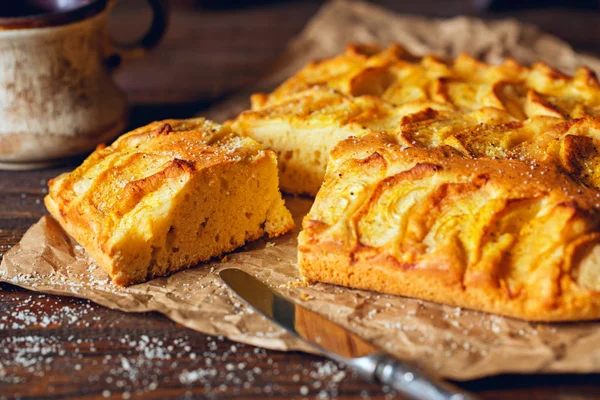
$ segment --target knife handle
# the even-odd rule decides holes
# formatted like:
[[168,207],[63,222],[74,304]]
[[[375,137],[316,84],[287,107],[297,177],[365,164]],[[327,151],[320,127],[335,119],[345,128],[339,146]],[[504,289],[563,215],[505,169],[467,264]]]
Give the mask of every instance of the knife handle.
[[478,400],[478,397],[448,383],[429,376],[419,369],[413,366],[410,366],[386,354],[377,354],[376,366],[374,373],[375,379],[381,383],[392,387],[399,393],[411,399],[418,400]]

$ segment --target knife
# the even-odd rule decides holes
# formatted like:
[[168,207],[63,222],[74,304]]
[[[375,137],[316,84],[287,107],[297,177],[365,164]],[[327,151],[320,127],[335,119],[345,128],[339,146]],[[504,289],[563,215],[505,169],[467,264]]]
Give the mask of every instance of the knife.
[[325,356],[351,368],[367,381],[389,385],[402,395],[415,400],[477,400],[476,396],[431,376],[414,366],[399,360],[377,348],[355,334],[325,317],[283,297],[271,289],[267,285],[241,270],[232,268],[219,271],[220,277],[229,288],[248,305],[262,315],[318,351]]

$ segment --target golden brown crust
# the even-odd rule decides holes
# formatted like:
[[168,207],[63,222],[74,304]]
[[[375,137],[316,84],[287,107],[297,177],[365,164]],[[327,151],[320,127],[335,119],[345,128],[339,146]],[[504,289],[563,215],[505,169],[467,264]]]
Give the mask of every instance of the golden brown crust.
[[[383,132],[400,137],[404,144],[428,147],[441,145],[444,139],[459,146],[454,136],[501,129],[512,135],[523,124],[536,131],[547,129],[572,119],[587,119],[600,113],[600,86],[594,74],[584,66],[572,78],[541,62],[527,68],[510,58],[500,65],[488,65],[464,54],[449,62],[430,56],[415,58],[397,45],[382,49],[375,46],[351,45],[344,54],[308,65],[271,93],[254,96],[251,110],[242,113],[233,123],[235,130],[254,138],[278,153],[283,191],[315,195],[324,177],[328,154],[341,139],[373,132]],[[535,145],[538,141],[537,136],[529,136],[526,141]]]
[[310,212],[305,218],[299,240],[299,268],[308,281],[317,281],[419,298],[531,320],[547,321],[591,319],[600,317],[600,208],[600,192],[581,185],[552,162],[534,167],[528,162],[487,158],[470,159],[448,146],[425,149],[398,144],[396,138],[381,133],[343,140],[332,152],[325,181]]
[[[49,193],[45,200],[48,210],[109,274],[118,284],[130,284],[166,274],[232,250],[265,234],[275,236],[286,232],[294,225],[291,216],[284,206],[279,192],[275,156],[252,139],[235,135],[229,128],[199,118],[187,120],[169,120],[152,123],[122,136],[109,147],[100,146],[73,172],[63,174],[49,182]],[[229,223],[217,220],[221,214]],[[207,241],[208,231],[213,236]],[[232,224],[240,216],[240,222]]]

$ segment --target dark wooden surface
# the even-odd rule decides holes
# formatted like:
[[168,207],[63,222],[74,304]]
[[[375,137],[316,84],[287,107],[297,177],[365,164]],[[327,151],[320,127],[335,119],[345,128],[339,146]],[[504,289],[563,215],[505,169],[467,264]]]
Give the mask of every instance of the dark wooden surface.
[[[393,398],[393,393],[364,382],[331,362],[309,355],[268,351],[201,334],[182,327],[157,314],[128,314],[107,309],[82,300],[32,293],[3,283],[0,287],[0,398],[244,398]],[[243,87],[255,82],[320,5],[319,1],[281,3],[268,1],[263,5],[224,10],[200,8],[197,1],[181,0],[174,2],[171,28],[162,46],[146,58],[123,67],[117,74],[118,81],[129,95],[132,104],[131,127],[161,118],[190,116]],[[45,213],[42,201],[48,179],[74,167],[72,165],[27,172],[0,172],[0,256],[19,240],[27,228]],[[600,374],[590,375],[500,376],[460,384],[490,399],[600,399]],[[537,23],[574,44],[577,48],[594,53],[600,51],[599,14],[591,11],[524,10],[511,14],[525,21]],[[471,1],[423,0],[418,2],[383,2],[395,10],[437,16],[449,16],[462,13],[475,14]],[[135,37],[146,21],[141,2],[131,0],[120,5],[111,23],[113,30],[124,39]],[[485,14],[489,17],[507,16],[504,14]]]

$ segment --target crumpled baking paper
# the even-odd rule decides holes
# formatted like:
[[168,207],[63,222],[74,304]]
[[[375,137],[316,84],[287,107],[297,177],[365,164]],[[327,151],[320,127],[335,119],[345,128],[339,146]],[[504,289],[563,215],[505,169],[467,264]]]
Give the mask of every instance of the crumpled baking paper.
[[[0,280],[35,291],[85,298],[110,308],[132,312],[157,311],[185,326],[212,335],[222,335],[236,341],[272,349],[311,351],[306,345],[270,324],[249,309],[226,288],[217,275],[222,268],[236,267],[249,272],[285,295],[345,326],[400,358],[410,360],[445,377],[462,380],[509,372],[581,372],[600,371],[600,324],[594,322],[562,324],[537,324],[411,299],[319,284],[308,287],[290,285],[299,279],[296,261],[298,227],[292,232],[272,241],[259,240],[222,259],[163,278],[125,288],[113,284],[106,273],[89,258],[83,248],[67,235],[52,217],[46,216],[28,230],[20,242],[6,254],[0,267]],[[286,201],[298,224],[311,205],[311,200],[287,197]]]
[[[552,324],[533,323],[417,300],[320,284],[307,287],[289,284],[299,280],[296,264],[298,229],[275,240],[254,242],[222,259],[163,278],[125,288],[114,285],[103,270],[95,265],[77,243],[65,233],[52,217],[46,216],[28,230],[19,244],[5,254],[0,269],[0,280],[39,292],[81,297],[111,308],[132,312],[157,311],[185,326],[212,335],[222,335],[236,341],[272,349],[310,351],[306,345],[272,325],[246,307],[219,281],[218,270],[234,266],[251,273],[283,294],[332,319],[400,358],[411,361],[446,378],[465,380],[503,373],[600,372],[600,322]],[[437,21],[395,15],[374,6],[361,3],[335,1],[327,4],[292,43],[275,69],[260,85],[267,90],[311,60],[336,54],[349,42],[377,42],[384,44],[397,40],[416,54],[435,53],[452,57],[465,50],[490,62],[497,62],[510,55],[525,63],[543,60],[568,72],[584,62],[596,71],[600,70],[600,61],[576,53],[566,44],[529,26],[524,26],[514,21],[483,22],[472,17]],[[231,118],[248,100],[238,98],[204,115],[221,120]],[[298,226],[311,205],[311,200],[300,198],[285,198]]]

